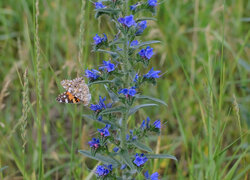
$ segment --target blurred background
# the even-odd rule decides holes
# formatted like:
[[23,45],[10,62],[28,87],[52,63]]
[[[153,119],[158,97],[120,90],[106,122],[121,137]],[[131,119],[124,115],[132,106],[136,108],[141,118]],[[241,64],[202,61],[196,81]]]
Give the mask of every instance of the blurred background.
[[[146,85],[142,93],[162,99],[168,103],[168,107],[149,108],[142,110],[129,120],[131,128],[138,125],[148,116],[153,120],[160,119],[167,123],[162,129],[161,137],[153,136],[147,142],[155,152],[172,154],[177,157],[178,163],[171,160],[156,160],[147,164],[150,173],[157,171],[162,179],[249,179],[249,164],[250,88],[250,2],[246,0],[184,0],[180,1],[168,0],[157,7],[157,21],[148,21],[148,27],[140,40],[162,40],[161,44],[153,45],[155,53],[146,72],[152,67],[165,73],[158,81],[157,86]],[[92,1],[78,0],[65,1],[61,0],[39,0],[39,14],[37,14],[35,0],[0,0],[0,7],[0,179],[10,180],[21,179],[95,179],[91,172],[98,162],[85,158],[76,151],[80,149],[89,149],[87,142],[95,135],[96,129],[103,127],[82,117],[83,113],[90,113],[88,109],[80,105],[60,104],[54,101],[58,94],[64,92],[59,82],[64,79],[71,79],[84,74],[85,68],[96,68],[102,61],[111,58],[106,54],[92,53],[93,36],[97,33],[106,33],[111,40],[116,32],[108,17],[94,18],[94,7]],[[107,95],[102,85],[91,86],[92,103],[97,102],[99,95]],[[135,179],[144,179],[142,174]],[[39,20],[36,27],[36,14]],[[144,17],[151,16],[145,12]],[[129,0],[133,4],[138,1]]]

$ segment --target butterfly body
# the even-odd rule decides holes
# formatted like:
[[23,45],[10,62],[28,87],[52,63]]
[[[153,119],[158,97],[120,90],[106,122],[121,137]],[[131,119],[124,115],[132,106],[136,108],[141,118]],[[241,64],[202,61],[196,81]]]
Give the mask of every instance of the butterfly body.
[[91,98],[91,94],[89,93],[89,89],[87,85],[82,77],[81,77],[70,80],[65,80],[61,81],[61,84],[66,90],[67,91],[59,95],[56,99],[58,102],[63,103],[83,104],[86,106],[88,105]]

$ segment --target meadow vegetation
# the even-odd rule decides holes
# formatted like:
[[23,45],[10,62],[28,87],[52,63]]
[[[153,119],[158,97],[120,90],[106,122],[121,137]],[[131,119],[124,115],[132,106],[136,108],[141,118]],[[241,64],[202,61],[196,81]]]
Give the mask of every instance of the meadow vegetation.
[[[178,162],[170,160],[155,160],[146,167],[153,172],[158,171],[162,180],[169,179],[231,179],[240,180],[249,178],[250,162],[249,152],[250,98],[250,2],[246,0],[212,0],[208,1],[194,0],[188,0],[178,1],[168,0],[157,7],[156,21],[148,21],[149,28],[143,34],[143,39],[150,39],[159,40],[163,43],[152,45],[155,54],[150,63],[156,69],[164,73],[154,88],[150,85],[145,86],[143,91],[145,95],[155,96],[165,101],[169,107],[160,106],[156,108],[145,108],[129,119],[131,127],[140,126],[141,121],[148,116],[167,122],[161,132],[161,136],[151,136],[148,143],[155,152],[171,154],[177,157]],[[96,133],[96,128],[103,128],[98,124],[83,118],[83,114],[91,111],[87,108],[82,106],[67,104],[59,104],[55,100],[58,94],[64,92],[59,82],[64,79],[70,79],[84,75],[84,69],[98,67],[103,61],[110,58],[106,53],[92,53],[93,36],[97,33],[115,34],[111,23],[106,23],[109,19],[103,15],[99,20],[94,19],[94,6],[91,1],[83,0],[73,0],[69,1],[57,0],[52,1],[44,0],[2,0],[0,4],[0,179],[66,179],[95,179],[92,169],[96,167],[98,163],[79,154],[78,149],[88,149],[88,143]],[[105,94],[105,88],[101,85],[91,86],[92,103],[98,102],[99,94]],[[130,0],[130,4],[136,4],[136,0]],[[143,173],[137,179],[144,179]]]

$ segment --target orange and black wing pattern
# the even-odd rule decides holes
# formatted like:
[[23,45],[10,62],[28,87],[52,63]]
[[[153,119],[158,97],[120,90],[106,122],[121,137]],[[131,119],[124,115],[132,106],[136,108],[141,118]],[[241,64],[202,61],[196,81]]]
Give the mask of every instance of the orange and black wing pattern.
[[67,91],[59,95],[56,99],[58,102],[63,103],[68,103],[77,104],[81,103],[81,100],[76,97],[72,94],[69,92]]

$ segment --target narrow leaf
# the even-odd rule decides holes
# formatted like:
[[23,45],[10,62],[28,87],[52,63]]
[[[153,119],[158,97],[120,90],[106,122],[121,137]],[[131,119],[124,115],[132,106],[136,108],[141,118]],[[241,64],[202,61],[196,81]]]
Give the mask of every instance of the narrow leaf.
[[138,148],[144,151],[151,152],[152,154],[153,150],[151,148],[144,144],[138,141],[133,141],[132,144],[136,146]]
[[83,150],[81,150],[77,151],[85,156],[90,158],[93,159],[100,161],[107,164],[111,164],[115,167],[118,167],[119,165],[118,161],[116,161],[109,157],[98,154],[95,154],[95,156],[92,155],[91,152]]
[[109,83],[113,83],[113,81],[111,80],[103,80],[101,81],[95,81],[87,84],[89,85],[89,86],[94,84],[98,84]]
[[99,113],[99,115],[107,114],[111,113],[115,113],[120,112],[121,113],[125,112],[126,108],[123,106],[119,106],[117,107],[109,108],[104,110]]
[[117,44],[123,44],[124,43],[124,39],[118,39],[120,40],[113,41],[110,43],[108,44],[111,46]]
[[162,104],[166,106],[167,106],[167,103],[159,99],[148,96],[140,95],[136,95],[134,96],[138,99],[146,99],[154,101]]
[[100,49],[98,49],[97,52],[101,52],[111,54],[109,55],[117,56],[117,53],[111,51]]
[[106,90],[108,91],[110,97],[114,103],[119,101],[119,99],[117,95],[110,89],[105,85],[104,85]]
[[131,115],[137,112],[140,108],[154,106],[159,106],[156,104],[141,104],[143,105],[139,105],[134,107],[130,109],[128,114]]
[[170,155],[166,154],[145,154],[147,158],[152,159],[172,159],[176,161],[178,161],[175,156]]
[[152,17],[146,17],[137,19],[136,18],[136,22],[147,20],[150,20],[157,21],[157,19]]
[[230,144],[223,149],[222,151],[217,154],[216,154],[214,158],[216,158],[222,154],[235,144],[237,142],[240,140],[241,140],[241,138],[245,135],[247,134],[245,133],[243,134]]
[[131,170],[135,169],[135,167],[131,160],[129,155],[128,152],[123,152],[122,154],[121,152],[121,157],[124,161],[126,164],[127,165],[129,166]]
[[109,124],[113,126],[114,127],[119,128],[121,127],[114,122],[107,120],[102,119],[101,121],[96,119],[97,118],[93,115],[85,114],[81,115],[86,118],[97,122],[101,124],[106,124],[104,125]]
[[111,13],[109,14],[116,13],[117,13],[121,11],[120,9],[104,8],[99,8],[101,9],[95,9],[96,12],[107,13]]
[[133,48],[135,49],[140,48],[140,47],[152,44],[158,43],[162,42],[160,41],[154,40],[156,41],[149,41],[143,42]]

